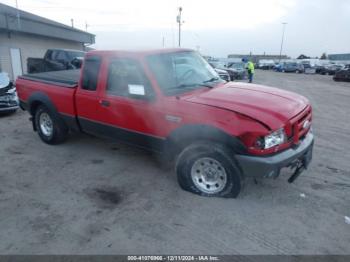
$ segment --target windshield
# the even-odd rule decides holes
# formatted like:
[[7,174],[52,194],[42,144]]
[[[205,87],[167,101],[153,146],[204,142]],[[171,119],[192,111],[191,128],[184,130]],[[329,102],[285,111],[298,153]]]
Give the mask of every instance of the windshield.
[[147,61],[162,91],[167,95],[172,95],[189,91],[194,89],[203,88],[203,86],[209,86],[209,82],[223,82],[213,68],[196,52],[190,51],[181,52],[151,55],[147,57]]

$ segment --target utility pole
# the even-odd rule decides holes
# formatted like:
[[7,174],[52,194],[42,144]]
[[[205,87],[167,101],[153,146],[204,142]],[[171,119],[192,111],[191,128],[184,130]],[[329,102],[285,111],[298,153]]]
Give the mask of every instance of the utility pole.
[[88,31],[88,28],[89,26],[87,22],[85,22],[85,30]]
[[74,19],[72,17],[71,22],[71,27],[74,28]]
[[280,51],[279,62],[281,61],[282,55],[283,44],[284,42],[285,28],[287,24],[288,23],[284,22],[281,24],[283,25],[283,29],[281,43]]
[[182,22],[181,18],[182,12],[182,7],[179,7],[179,13],[177,17],[177,21],[179,29],[178,36],[178,46],[181,47],[181,28]]
[[17,20],[18,28],[19,30],[21,26],[20,25],[20,15],[18,7],[18,0],[16,0],[16,12]]

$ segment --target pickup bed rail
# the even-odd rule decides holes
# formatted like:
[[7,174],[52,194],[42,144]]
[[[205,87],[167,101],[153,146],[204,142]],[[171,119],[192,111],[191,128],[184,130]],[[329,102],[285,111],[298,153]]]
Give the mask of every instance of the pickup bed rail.
[[27,80],[30,80],[38,82],[47,83],[56,85],[70,88],[74,88],[77,87],[80,75],[80,70],[64,70],[62,71],[55,71],[39,73],[29,74],[24,75],[19,77],[19,78]]

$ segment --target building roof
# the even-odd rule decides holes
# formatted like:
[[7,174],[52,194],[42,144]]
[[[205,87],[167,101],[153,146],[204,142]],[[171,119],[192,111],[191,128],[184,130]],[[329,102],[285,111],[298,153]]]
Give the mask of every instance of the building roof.
[[56,38],[78,42],[91,44],[95,42],[95,35],[89,33],[42,17],[35,15],[31,13],[20,10],[7,5],[0,3],[0,31],[17,32],[37,35]]
[[329,54],[328,57],[330,60],[350,60],[350,53],[346,53],[342,54]]

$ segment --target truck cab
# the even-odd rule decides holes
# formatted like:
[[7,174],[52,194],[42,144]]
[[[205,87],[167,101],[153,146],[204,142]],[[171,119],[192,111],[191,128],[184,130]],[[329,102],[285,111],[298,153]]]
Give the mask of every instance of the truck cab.
[[64,142],[70,132],[82,132],[120,141],[156,152],[174,164],[179,184],[183,189],[204,196],[237,197],[243,188],[245,177],[278,177],[282,168],[288,167],[294,170],[288,182],[293,182],[309,164],[312,156],[313,136],[311,128],[312,116],[312,107],[307,99],[294,93],[271,87],[244,83],[236,83],[223,81],[214,70],[197,52],[187,49],[163,49],[143,51],[93,51],[86,54],[81,70],[42,73],[22,76],[16,82],[22,108],[29,111],[34,129],[45,143],[56,144]]
[[77,50],[61,49],[48,49],[45,53],[44,58],[28,58],[27,63],[28,73],[35,73],[65,70],[78,69],[81,67],[83,58],[85,54],[85,52]]

